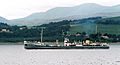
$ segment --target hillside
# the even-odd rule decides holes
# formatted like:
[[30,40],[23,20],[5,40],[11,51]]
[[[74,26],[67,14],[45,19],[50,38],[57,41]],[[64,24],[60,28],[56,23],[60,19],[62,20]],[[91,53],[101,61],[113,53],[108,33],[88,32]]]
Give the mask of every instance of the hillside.
[[96,29],[95,26],[97,26],[97,32],[101,33],[105,34],[103,33],[116,34],[120,34],[120,28],[119,30],[120,26],[120,25],[108,25],[99,24],[95,25],[92,25],[89,29],[85,29],[85,26],[81,25],[72,26],[70,29],[70,33],[75,34],[77,32],[82,32],[80,33],[85,32],[89,34],[93,34],[94,33],[95,34],[96,33]]
[[[103,43],[104,42],[108,41],[111,42],[119,42],[120,40],[120,31],[119,27],[120,29],[120,24],[116,24],[116,23],[120,22],[118,21],[113,24],[113,23],[110,23],[112,22],[106,19],[112,19],[114,23],[114,21],[115,20],[120,18],[118,17],[107,18],[97,17],[89,17],[91,18],[87,18],[75,20],[65,20],[57,22],[51,22],[47,24],[43,24],[38,26],[30,26],[32,27],[24,26],[20,26],[14,25],[16,26],[11,26],[7,24],[3,23],[0,24],[1,27],[0,32],[0,41],[3,42],[16,42],[20,41],[18,42],[25,40],[23,39],[32,41],[36,40],[39,41],[40,39],[41,27],[44,27],[43,40],[44,41],[54,41],[54,43],[57,38],[59,41],[63,41],[64,37],[65,35],[65,37],[69,37],[72,41],[77,40],[81,40],[85,38],[86,38],[86,34],[87,36],[88,34],[93,41],[97,40],[95,41],[100,41],[100,38],[102,38]],[[104,36],[103,35],[108,36],[109,39],[105,39],[101,37]],[[106,23],[107,21],[107,24],[105,24]],[[97,28],[97,32],[96,30]],[[103,22],[104,20],[104,23]]]
[[77,21],[77,24],[72,24],[70,29],[70,33],[75,34],[77,32],[85,32],[89,34],[92,34],[97,32],[102,33],[116,34],[120,34],[120,28],[119,30],[120,26],[120,17],[114,17],[110,18],[105,18],[93,19],[93,22],[91,22],[91,19],[87,18],[86,20],[82,19],[78,21],[80,22],[81,21],[84,23],[79,23],[79,25]]

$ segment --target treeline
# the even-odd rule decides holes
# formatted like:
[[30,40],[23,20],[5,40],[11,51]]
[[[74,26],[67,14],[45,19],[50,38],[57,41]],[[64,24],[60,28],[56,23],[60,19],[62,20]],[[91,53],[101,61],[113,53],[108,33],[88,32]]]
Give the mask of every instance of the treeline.
[[71,24],[81,24],[89,22],[90,23],[95,23],[102,19],[102,17],[89,17],[91,18],[87,18],[75,20],[71,20]]
[[8,39],[12,39],[13,41],[13,39],[21,41],[20,40],[20,39],[23,40],[23,39],[32,40],[40,40],[41,32],[41,28],[44,27],[43,33],[44,32],[43,34],[44,38],[42,38],[46,41],[52,41],[56,39],[54,38],[58,39],[56,38],[61,39],[62,39],[62,35],[65,34],[66,34],[67,30],[68,32],[70,28],[70,21],[66,20],[62,20],[64,21],[56,22],[52,22],[48,24],[44,24],[37,26],[30,26],[32,27],[24,26],[16,26],[18,25],[12,26],[2,23],[0,25],[1,26],[0,29],[1,27],[0,32],[0,41],[3,41],[7,39],[8,41],[12,41]]
[[69,31],[70,25],[69,23],[71,22],[67,20],[62,20],[64,21],[56,22],[52,22],[48,24],[44,24],[39,26],[34,26],[30,27],[24,26],[12,26],[6,25],[8,26],[1,24],[0,25],[1,27],[0,28],[3,29],[9,30],[9,32],[3,31],[0,32],[0,38],[7,38],[11,37],[9,38],[18,37],[40,37],[41,29],[41,27],[44,27],[44,34],[42,35],[47,36],[58,36],[62,35],[63,31],[64,33],[68,31]]
[[111,24],[111,25],[115,24],[116,25],[120,25],[120,17],[113,17],[111,18],[105,18],[97,20],[96,21],[97,24],[103,24],[107,25]]
[[108,18],[96,17],[91,17],[89,18],[80,19],[76,20],[71,20],[71,23],[75,24],[73,23],[78,24],[79,23],[80,24],[88,22],[91,22],[97,24],[102,24],[109,25],[109,24],[113,25],[111,24],[120,25],[120,17],[116,17]]

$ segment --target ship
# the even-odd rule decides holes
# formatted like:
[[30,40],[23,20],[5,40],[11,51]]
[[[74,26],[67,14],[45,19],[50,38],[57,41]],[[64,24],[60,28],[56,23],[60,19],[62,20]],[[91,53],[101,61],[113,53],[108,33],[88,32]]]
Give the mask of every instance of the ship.
[[60,45],[57,41],[56,44],[52,45],[39,42],[33,42],[35,43],[32,42],[24,41],[24,48],[27,49],[109,49],[109,45],[107,43],[103,43],[97,42],[94,43],[87,39],[80,43],[72,42],[74,43],[69,42],[69,39],[65,38],[63,45]]
[[44,44],[46,43],[42,42],[43,34],[43,29],[42,27],[41,34],[41,42],[36,42],[38,41],[32,42],[28,41],[24,41],[24,48],[27,49],[109,49],[109,44],[107,43],[97,42],[93,42],[88,38],[85,39],[81,42],[69,42],[71,41],[67,38],[64,38],[64,41],[62,45],[60,44],[59,44],[58,40],[56,40],[56,44]]

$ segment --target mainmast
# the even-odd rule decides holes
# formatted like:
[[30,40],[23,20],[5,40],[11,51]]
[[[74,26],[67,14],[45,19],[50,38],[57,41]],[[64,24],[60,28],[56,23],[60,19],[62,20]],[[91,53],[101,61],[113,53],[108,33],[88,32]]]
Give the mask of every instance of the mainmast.
[[43,39],[43,29],[46,27],[41,27],[41,44],[43,41],[42,42]]
[[98,27],[96,23],[96,35],[98,32],[98,28],[97,30]]

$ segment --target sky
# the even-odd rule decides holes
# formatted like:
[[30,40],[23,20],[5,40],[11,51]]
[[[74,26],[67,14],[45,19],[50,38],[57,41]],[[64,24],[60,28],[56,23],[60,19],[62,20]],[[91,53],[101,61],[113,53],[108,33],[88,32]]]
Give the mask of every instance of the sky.
[[44,12],[52,8],[57,7],[70,7],[75,6],[86,3],[95,3],[107,6],[111,6],[120,4],[120,0],[0,0],[0,16],[4,17],[5,18],[11,20],[9,19],[14,19],[21,18],[25,17],[33,13],[40,12]]

